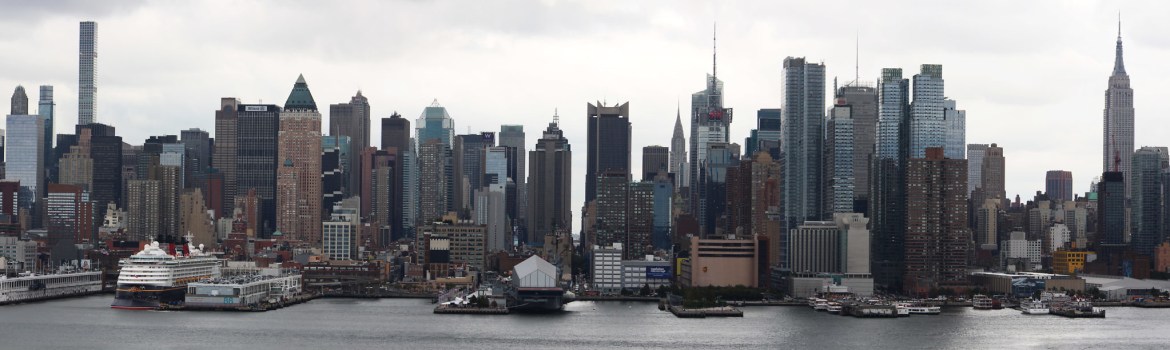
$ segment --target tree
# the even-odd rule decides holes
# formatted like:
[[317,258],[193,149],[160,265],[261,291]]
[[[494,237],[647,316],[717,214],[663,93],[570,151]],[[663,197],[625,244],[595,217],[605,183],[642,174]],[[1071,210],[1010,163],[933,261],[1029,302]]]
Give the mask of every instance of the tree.
[[650,295],[652,291],[649,285],[648,284],[644,284],[639,292],[639,295],[644,297]]

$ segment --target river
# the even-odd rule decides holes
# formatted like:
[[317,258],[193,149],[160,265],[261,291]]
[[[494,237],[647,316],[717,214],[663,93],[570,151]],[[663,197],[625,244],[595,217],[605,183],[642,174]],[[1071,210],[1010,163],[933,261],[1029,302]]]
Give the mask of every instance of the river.
[[93,296],[0,307],[0,349],[158,349],[162,348],[221,349],[576,349],[778,349],[795,348],[842,349],[846,348],[875,349],[1066,348],[1089,349],[1130,348],[1163,348],[1170,343],[1170,309],[1109,308],[1106,319],[1070,319],[1054,316],[1028,316],[1014,310],[945,309],[941,315],[919,315],[896,319],[860,319],[817,312],[805,307],[746,307],[742,318],[679,319],[647,302],[573,302],[561,314],[480,316],[474,315],[434,315],[429,301],[412,299],[321,299],[275,311],[256,313],[230,312],[182,312],[126,311],[109,309],[110,295]]

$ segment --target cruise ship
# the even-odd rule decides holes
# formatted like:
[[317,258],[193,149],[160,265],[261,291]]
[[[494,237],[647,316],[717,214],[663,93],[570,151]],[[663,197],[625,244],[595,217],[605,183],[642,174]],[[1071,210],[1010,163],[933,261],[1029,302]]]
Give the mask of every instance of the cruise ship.
[[181,252],[169,252],[160,247],[159,242],[155,241],[148,245],[140,252],[120,261],[121,269],[119,275],[115,298],[110,308],[137,310],[154,310],[161,304],[178,304],[184,301],[187,284],[203,279],[220,277],[220,260],[210,254],[204,253],[202,244],[197,248],[188,243],[186,255]]
[[89,271],[63,271],[59,273],[38,275],[34,274],[29,274],[11,278],[0,276],[0,305],[84,295],[100,292],[102,287],[102,276],[99,270]]

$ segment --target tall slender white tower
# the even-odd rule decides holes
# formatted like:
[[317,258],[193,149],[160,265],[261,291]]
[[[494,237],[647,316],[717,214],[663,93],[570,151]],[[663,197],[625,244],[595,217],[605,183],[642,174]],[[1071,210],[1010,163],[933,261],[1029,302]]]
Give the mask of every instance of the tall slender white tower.
[[97,37],[97,27],[96,22],[90,21],[80,22],[79,59],[79,70],[78,125],[86,125],[96,121],[95,107],[96,103],[96,85],[95,80],[96,68],[95,63],[97,55],[96,45]]
[[1112,74],[1108,81],[1108,87],[1105,93],[1105,107],[1103,113],[1103,172],[1122,172],[1125,177],[1126,194],[1130,194],[1131,164],[1131,158],[1134,151],[1134,122],[1133,91],[1130,85],[1130,80],[1123,63],[1123,49],[1119,22],[1115,53],[1115,63]]

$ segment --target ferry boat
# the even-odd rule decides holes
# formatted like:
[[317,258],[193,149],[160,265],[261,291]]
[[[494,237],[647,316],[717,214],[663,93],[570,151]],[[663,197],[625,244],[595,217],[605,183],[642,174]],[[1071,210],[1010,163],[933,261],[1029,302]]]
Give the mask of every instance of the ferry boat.
[[974,309],[992,309],[994,306],[994,300],[989,297],[985,295],[979,294],[981,295],[975,295],[972,300],[972,305]]
[[1094,306],[1089,300],[1073,300],[1065,302],[1054,302],[1051,304],[1050,313],[1053,314],[1071,318],[1105,318],[1105,310]]
[[842,309],[842,305],[840,303],[836,302],[829,302],[826,307],[826,311],[833,314],[840,314]]
[[188,243],[187,254],[177,253],[173,254],[161,248],[159,242],[155,241],[148,245],[140,252],[120,261],[121,269],[119,275],[115,298],[110,308],[136,310],[150,310],[158,308],[160,304],[179,304],[185,300],[186,284],[204,279],[220,277],[220,261],[215,257],[202,251],[203,245],[196,248]]
[[828,308],[828,302],[826,299],[822,299],[818,298],[819,299],[815,299],[814,305],[814,309],[817,311],[826,311]]
[[1023,314],[1030,315],[1046,315],[1050,313],[1049,306],[1045,303],[1041,301],[1037,300],[1033,300],[1027,302],[1021,303],[1020,307]]
[[24,274],[14,278],[8,278],[0,275],[0,305],[31,301],[51,299],[90,294],[100,292],[102,287],[102,277],[100,269],[92,271],[64,271],[54,274]]
[[937,315],[941,313],[941,307],[937,306],[933,306],[922,303],[912,303],[908,304],[903,304],[909,315],[910,314]]

